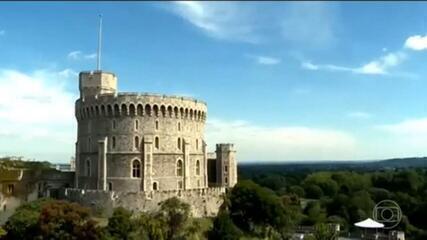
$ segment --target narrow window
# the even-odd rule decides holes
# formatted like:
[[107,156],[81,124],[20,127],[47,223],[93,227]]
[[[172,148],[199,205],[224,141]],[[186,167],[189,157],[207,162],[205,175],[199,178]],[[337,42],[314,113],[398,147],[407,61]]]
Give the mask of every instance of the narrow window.
[[91,152],[91,137],[89,137],[88,140],[88,152]]
[[181,125],[179,121],[178,124],[178,131],[181,131]]
[[177,162],[176,171],[177,176],[183,176],[183,165],[182,160],[178,160]]
[[132,177],[136,178],[140,178],[141,176],[141,165],[139,160],[134,160],[132,164]]
[[157,182],[153,182],[153,190],[158,190]]
[[136,149],[139,149],[139,137],[137,136],[135,136],[134,143]]
[[178,149],[181,149],[181,139],[179,138],[178,137],[177,144]]
[[111,191],[113,190],[113,186],[111,182],[109,182],[108,185],[108,190]]
[[225,183],[228,184],[228,179],[229,178],[225,177]]
[[178,181],[178,189],[183,189],[183,182],[182,181]]
[[157,120],[155,123],[155,129],[158,130],[159,124]]
[[14,192],[14,185],[13,184],[9,184],[7,189],[7,193],[9,194],[13,194]]
[[196,174],[197,176],[200,175],[200,162],[198,159],[196,162]]
[[196,150],[198,150],[198,143],[199,143],[197,138],[196,141]]
[[112,140],[112,148],[114,149],[116,146],[116,139],[113,135]]
[[159,137],[155,137],[155,148],[158,149],[159,149]]
[[89,159],[87,160],[86,161],[86,176],[90,177],[91,175],[91,166],[90,159]]
[[228,166],[225,166],[224,172],[225,171],[227,174],[228,170]]
[[139,121],[137,120],[135,120],[135,129],[138,130],[139,126]]
[[116,120],[113,120],[112,123],[112,129],[116,129]]

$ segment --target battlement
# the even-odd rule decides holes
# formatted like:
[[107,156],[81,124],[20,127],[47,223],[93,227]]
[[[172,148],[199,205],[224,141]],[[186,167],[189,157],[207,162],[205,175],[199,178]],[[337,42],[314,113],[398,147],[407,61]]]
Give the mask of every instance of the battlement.
[[206,119],[207,105],[203,102],[195,99],[183,97],[173,96],[159,95],[148,93],[119,93],[117,94],[106,94],[93,96],[90,98],[83,98],[76,101],[75,115],[77,119],[83,119],[103,117],[137,116],[170,117],[181,118],[199,121],[205,121]]
[[228,143],[219,143],[221,144],[216,144],[216,151],[235,151],[234,144]]
[[80,97],[84,99],[85,97],[102,95],[103,94],[112,94],[116,93],[117,89],[117,77],[113,73],[101,71],[86,71],[84,72],[80,72],[79,77],[79,83]]

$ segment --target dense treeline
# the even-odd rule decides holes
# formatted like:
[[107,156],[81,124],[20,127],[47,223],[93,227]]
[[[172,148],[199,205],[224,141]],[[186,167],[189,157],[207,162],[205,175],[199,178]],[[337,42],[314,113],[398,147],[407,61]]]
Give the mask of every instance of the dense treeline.
[[224,196],[224,203],[214,219],[196,219],[191,217],[189,205],[175,198],[162,202],[158,211],[149,213],[133,213],[121,208],[115,209],[113,215],[106,221],[99,221],[89,210],[74,203],[52,200],[40,200],[26,204],[18,208],[5,225],[0,228],[0,239],[104,239],[108,240],[121,239],[158,239],[162,240],[183,239],[289,239],[297,226],[314,226],[315,231],[312,239],[318,240],[325,239],[331,240],[337,237],[335,232],[328,228],[328,223],[340,223],[344,232],[356,231],[352,224],[371,216],[375,203],[387,199],[394,200],[401,206],[403,218],[397,229],[404,231],[410,240],[427,240],[427,170],[423,169],[397,170],[365,172],[345,171],[326,171],[320,172],[304,171],[288,173],[273,171],[240,171],[239,183]]
[[353,223],[372,216],[372,211],[376,203],[388,199],[398,203],[403,213],[403,218],[397,229],[404,231],[410,239],[427,239],[427,171],[423,169],[409,169],[365,172],[347,171],[334,171],[312,172],[308,170],[297,172],[291,172],[281,173],[273,170],[269,171],[256,171],[252,168],[247,171],[240,171],[241,178],[254,180],[252,181],[275,192],[276,195],[286,199],[292,196],[301,202],[299,217],[294,219],[301,225],[310,225],[331,222],[341,223],[345,231],[354,231]]
[[0,157],[0,168],[6,168],[27,169],[31,169],[35,170],[44,169],[50,169],[52,164],[46,161],[42,162],[38,161],[29,161],[25,159],[22,157]]

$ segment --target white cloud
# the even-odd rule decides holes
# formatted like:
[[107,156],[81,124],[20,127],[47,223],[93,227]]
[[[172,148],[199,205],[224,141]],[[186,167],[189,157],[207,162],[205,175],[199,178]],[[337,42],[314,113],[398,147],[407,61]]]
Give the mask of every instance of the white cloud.
[[393,124],[380,125],[378,128],[387,132],[395,134],[413,136],[421,136],[423,135],[427,137],[427,118],[422,118],[418,119],[411,119],[405,120],[401,122]]
[[98,56],[97,55],[96,53],[89,54],[85,54],[81,51],[77,50],[79,51],[73,51],[69,53],[68,53],[67,57],[70,59],[74,60],[87,59],[94,59]]
[[90,54],[84,55],[84,58],[87,59],[94,59],[98,56],[97,55],[96,53],[94,53]]
[[423,36],[419,35],[415,35],[407,38],[405,42],[404,47],[407,48],[418,51],[427,49],[427,35]]
[[319,65],[311,63],[312,62],[305,61],[301,63],[301,68],[309,70],[315,70],[338,71],[350,72],[359,74],[374,75],[384,75],[389,74],[389,69],[393,67],[397,66],[403,62],[406,58],[406,54],[400,51],[399,52],[389,53],[377,59],[367,63],[359,67],[351,68],[353,67],[347,67],[329,64]]
[[318,70],[319,68],[319,66],[317,65],[315,65],[310,62],[302,62],[301,67],[305,69],[312,70]]
[[322,129],[294,126],[271,127],[259,126],[243,121],[231,121],[229,122],[216,119],[212,119],[207,122],[206,136],[212,152],[215,143],[231,142],[236,144],[239,161],[257,160],[262,161],[304,160],[340,160],[347,159],[355,153],[356,141],[350,134],[336,130]]
[[82,54],[82,52],[80,51],[73,51],[69,53],[68,53],[67,57],[70,59],[76,60],[79,59]]
[[256,55],[246,54],[245,56],[249,58],[254,60],[257,64],[266,65],[276,65],[280,63],[281,61],[281,59],[276,57],[268,56],[264,56]]
[[353,111],[355,112],[351,112],[347,113],[347,117],[361,119],[368,119],[372,117],[372,115],[370,113],[358,111]]
[[271,57],[265,56],[259,56],[257,57],[257,61],[259,64],[266,65],[275,65],[280,63],[282,61],[278,58]]
[[[74,101],[79,96],[66,89],[72,79],[74,85],[76,77],[73,70],[69,69],[62,71],[39,70],[29,74],[14,70],[0,69],[0,135],[7,135],[7,138],[0,138],[0,154],[5,154],[22,155],[33,158],[37,158],[41,156],[48,160],[57,161],[63,161],[73,154],[73,143],[75,140],[75,134]],[[50,153],[57,157],[62,155],[62,159],[52,159]]]
[[210,36],[216,38],[226,40],[235,40],[249,42],[257,42],[258,40],[254,32],[254,25],[250,17],[253,11],[249,8],[247,8],[243,5],[229,2],[207,2],[185,1],[179,1],[174,3],[172,10],[175,13],[200,29]]
[[303,43],[305,46],[310,45],[314,45],[315,47],[331,45],[336,39],[334,32],[338,10],[333,4],[327,4],[319,2],[300,2],[296,3],[291,3],[289,7],[282,12],[281,23],[281,32],[283,37],[287,40],[293,41],[299,44]]

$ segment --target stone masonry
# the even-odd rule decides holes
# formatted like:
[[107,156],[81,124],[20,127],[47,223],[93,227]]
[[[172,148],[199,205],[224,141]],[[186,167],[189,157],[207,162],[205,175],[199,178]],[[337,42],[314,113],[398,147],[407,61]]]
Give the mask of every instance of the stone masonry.
[[[194,203],[192,212],[199,216],[212,215],[212,209],[218,209],[221,201],[220,195],[229,187],[233,187],[237,181],[237,171],[234,146],[230,144],[217,144],[216,159],[209,159],[211,166],[216,166],[214,171],[208,171],[208,158],[207,147],[204,137],[204,129],[207,116],[207,106],[204,102],[192,98],[142,93],[117,93],[117,77],[112,73],[102,71],[80,72],[79,79],[80,98],[75,102],[75,114],[78,124],[76,148],[76,168],[74,189],[67,190],[69,199],[88,205],[88,194],[99,202],[110,202],[112,206],[122,206],[135,210],[152,210],[160,200],[165,200],[166,197],[177,196],[190,203]],[[209,177],[209,173],[217,175]],[[208,182],[212,178],[216,182]],[[120,198],[134,199],[132,201]]]

